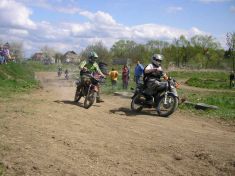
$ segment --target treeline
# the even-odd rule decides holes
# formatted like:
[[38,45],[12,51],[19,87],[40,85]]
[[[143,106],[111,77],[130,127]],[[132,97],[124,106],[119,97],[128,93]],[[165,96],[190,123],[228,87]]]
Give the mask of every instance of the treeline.
[[[128,40],[120,40],[114,43],[110,49],[104,45],[102,41],[93,44],[88,46],[83,50],[79,54],[80,58],[83,59],[87,58],[88,52],[92,51],[96,51],[102,61],[106,63],[111,64],[114,58],[128,58],[134,63],[138,60],[146,64],[150,62],[151,56],[155,53],[159,53],[163,54],[165,58],[164,65],[166,67],[172,66],[181,68],[181,67],[201,69],[216,68],[234,70],[235,64],[234,58],[235,56],[235,32],[231,33],[227,33],[226,37],[227,41],[228,50],[223,49],[220,44],[214,37],[207,35],[196,35],[188,39],[182,35],[178,38],[175,38],[173,41],[169,42],[161,40],[151,40],[144,44],[141,44],[134,41]],[[20,61],[23,57],[23,44],[21,43],[14,42],[10,44],[10,50],[13,55]],[[55,58],[55,60],[60,60],[63,54],[55,49],[46,46],[40,50],[47,56]]]
[[189,40],[183,35],[178,38],[174,39],[171,43],[166,41],[158,40],[153,40],[149,41],[145,44],[140,44],[133,41],[127,40],[120,40],[113,44],[113,46],[109,49],[104,46],[102,42],[98,42],[92,45],[88,46],[85,50],[80,53],[81,57],[85,58],[88,52],[92,50],[96,51],[100,57],[104,62],[111,63],[113,58],[130,58],[133,64],[134,63],[139,60],[143,63],[149,63],[152,55],[155,53],[160,53],[164,55],[165,59],[164,63],[166,67],[173,66],[181,68],[183,67],[200,69],[215,68],[221,68],[232,69],[232,64],[233,60],[232,49],[224,50],[216,39],[211,36],[205,35],[196,35],[189,39]]

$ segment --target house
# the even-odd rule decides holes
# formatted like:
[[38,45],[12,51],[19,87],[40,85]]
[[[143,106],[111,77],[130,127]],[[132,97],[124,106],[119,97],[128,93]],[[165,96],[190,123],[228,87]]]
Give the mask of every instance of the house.
[[44,59],[44,53],[42,52],[37,52],[32,56],[32,60],[39,61],[43,61]]
[[64,63],[79,63],[80,62],[80,58],[78,54],[76,52],[72,51],[68,51],[63,55],[62,59]]

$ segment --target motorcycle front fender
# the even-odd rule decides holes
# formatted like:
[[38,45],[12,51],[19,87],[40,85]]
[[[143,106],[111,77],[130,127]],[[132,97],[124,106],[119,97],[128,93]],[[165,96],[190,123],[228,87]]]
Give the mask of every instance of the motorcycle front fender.
[[178,95],[176,91],[172,92],[168,92],[167,94],[172,95],[175,97],[177,97],[179,99]]

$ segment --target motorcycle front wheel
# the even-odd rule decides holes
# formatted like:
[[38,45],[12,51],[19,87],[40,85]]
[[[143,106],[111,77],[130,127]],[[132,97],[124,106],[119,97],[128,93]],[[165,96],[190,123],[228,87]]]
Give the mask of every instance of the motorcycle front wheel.
[[160,97],[158,102],[157,109],[156,109],[159,116],[166,117],[168,117],[170,115],[177,109],[178,105],[178,98],[175,96],[171,94],[168,94],[165,100],[165,95],[164,95]]
[[78,88],[77,86],[76,91],[74,99],[74,102],[79,102],[80,98],[81,100],[82,94],[82,88]]
[[90,90],[85,98],[84,103],[84,108],[88,109],[89,108],[92,106],[96,98],[97,94],[95,91],[91,90]]
[[143,108],[143,104],[145,100],[145,97],[144,96],[140,94],[136,94],[132,99],[131,104],[131,110],[135,112],[140,112]]

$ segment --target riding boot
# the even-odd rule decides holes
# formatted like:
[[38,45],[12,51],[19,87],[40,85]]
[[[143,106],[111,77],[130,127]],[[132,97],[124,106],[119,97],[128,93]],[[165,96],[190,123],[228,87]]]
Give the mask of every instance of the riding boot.
[[97,92],[96,103],[100,103],[104,102],[100,97],[99,92],[100,91]]

